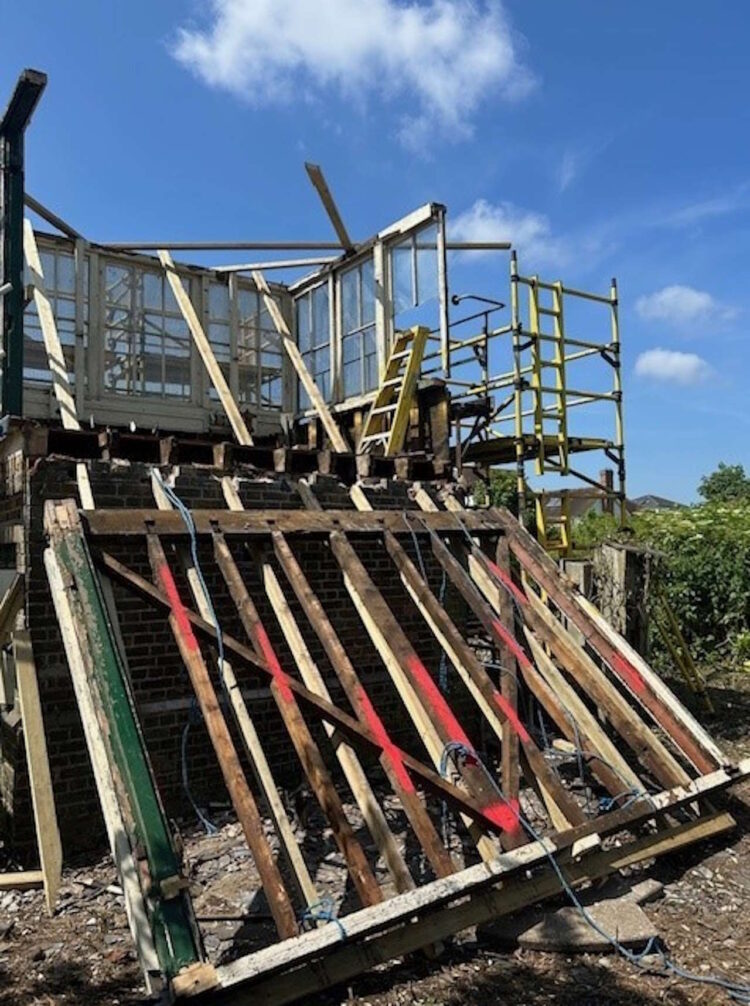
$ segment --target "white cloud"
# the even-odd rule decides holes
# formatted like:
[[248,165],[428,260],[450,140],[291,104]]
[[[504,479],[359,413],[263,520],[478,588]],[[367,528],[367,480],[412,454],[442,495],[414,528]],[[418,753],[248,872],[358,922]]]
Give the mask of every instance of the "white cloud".
[[427,134],[432,125],[459,139],[472,133],[472,118],[484,98],[515,100],[529,91],[534,81],[519,57],[519,41],[507,22],[500,0],[430,0],[404,3],[397,0],[234,0],[211,0],[211,21],[206,27],[181,26],[172,51],[176,59],[211,86],[231,91],[256,106],[297,101],[329,89],[356,98],[375,94],[386,100],[406,98],[409,108],[400,120],[400,136],[408,142]]
[[660,321],[675,325],[684,325],[712,319],[727,321],[736,314],[735,310],[722,305],[710,294],[685,285],[670,285],[649,295],[640,297],[636,302],[636,310],[641,317],[647,320]]
[[535,267],[564,265],[568,257],[567,243],[553,235],[549,219],[546,215],[522,209],[509,202],[494,204],[484,199],[479,199],[468,209],[449,221],[449,235],[451,240],[473,242],[510,241],[524,258],[532,261]]
[[706,383],[714,374],[714,370],[704,359],[696,354],[657,348],[640,354],[636,360],[635,372],[638,376],[685,386],[690,386]]

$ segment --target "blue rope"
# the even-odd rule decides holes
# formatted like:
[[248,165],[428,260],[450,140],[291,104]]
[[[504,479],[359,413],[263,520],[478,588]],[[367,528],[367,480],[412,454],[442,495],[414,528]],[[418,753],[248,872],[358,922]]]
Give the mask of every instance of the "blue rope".
[[338,926],[342,939],[347,939],[347,934],[343,924],[336,914],[336,909],[332,897],[326,895],[316,902],[309,906],[302,914],[301,918],[303,922],[333,922]]
[[487,769],[477,757],[476,752],[457,742],[446,744],[441,761],[441,775],[445,776],[445,769],[450,754],[460,754],[477,759],[500,798],[509,808],[531,839],[539,844],[550,863],[566,895],[587,924],[612,946],[614,950],[628,962],[646,972],[658,974],[653,965],[644,962],[645,958],[654,954],[659,955],[662,971],[689,982],[723,989],[734,1001],[750,1006],[750,983],[734,982],[719,976],[695,974],[683,968],[670,959],[662,948],[658,946],[656,937],[651,937],[640,952],[631,951],[598,924],[578,897],[552,852],[548,849],[542,836],[512,803],[508,801]]
[[[202,572],[197,553],[197,533],[191,512],[173,490],[164,481],[158,469],[152,469],[153,474],[166,496],[181,516],[190,537],[191,560],[216,632],[219,668],[223,667],[224,659],[223,638],[220,625]],[[200,722],[201,718],[197,701],[193,696],[181,739],[181,778],[184,791],[197,817],[207,834],[211,835],[217,833],[217,828],[201,810],[193,796],[189,780],[189,770],[187,753],[188,741],[191,726]]]

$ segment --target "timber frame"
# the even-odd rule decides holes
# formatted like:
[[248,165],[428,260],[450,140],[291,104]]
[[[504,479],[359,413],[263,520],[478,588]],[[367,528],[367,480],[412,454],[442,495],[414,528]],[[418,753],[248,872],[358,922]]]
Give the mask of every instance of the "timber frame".
[[[316,476],[296,481],[303,510],[244,510],[236,478],[222,476],[227,510],[191,511],[194,533],[205,557],[212,546],[211,581],[219,577],[243,627],[241,640],[218,628],[192,569],[185,519],[172,509],[155,474],[156,510],[79,510],[73,501],[47,502],[45,521],[49,542],[45,559],[109,828],[121,827],[114,852],[123,880],[134,939],[151,987],[168,986],[174,995],[240,1002],[285,1003],[358,974],[372,965],[439,942],[468,926],[499,917],[560,891],[551,856],[574,887],[734,826],[732,817],[721,805],[721,792],[750,774],[750,760],[733,767],[677,698],[560,574],[556,565],[507,511],[465,511],[452,488],[439,497],[416,484],[409,510],[377,510],[377,481],[350,486],[351,510],[324,510],[316,496]],[[276,924],[279,942],[215,968],[206,960],[180,863],[155,789],[129,688],[127,667],[112,626],[127,632],[126,614],[113,610],[112,581],[164,613],[184,662]],[[264,675],[311,789],[326,817],[361,906],[333,923],[304,932],[300,915],[315,904],[315,884],[277,812],[270,815],[294,883],[285,882],[258,825],[260,809],[245,779],[227,723],[234,716],[268,805],[276,787],[250,723],[253,708],[222,701],[213,680],[219,632],[226,669],[235,683],[247,672]],[[393,740],[390,723],[368,694],[296,555],[304,541],[331,551],[356,611],[406,709],[414,734],[407,747]],[[435,675],[400,628],[393,599],[388,604],[355,551],[360,536],[381,541],[406,591],[446,655],[451,674],[467,688],[500,749],[500,767],[469,737]],[[601,814],[573,796],[538,745],[526,711],[532,694],[555,732],[579,743],[590,786],[613,808]],[[434,878],[416,885],[388,826],[367,763],[380,762],[384,783],[402,808]],[[387,897],[351,826],[329,767],[336,758],[394,885]],[[461,631],[422,577],[420,555],[431,553],[480,626],[470,637]],[[242,573],[255,562],[293,661],[283,667]],[[436,829],[434,798],[447,803],[478,862],[461,866]],[[325,651],[352,710],[336,705],[304,639],[299,609]],[[138,538],[148,550],[151,580],[114,557],[112,546]],[[519,822],[535,790],[547,822],[531,835]],[[486,652],[497,654],[514,688],[500,682]],[[322,722],[329,742],[323,748],[308,727]],[[178,583],[186,572],[193,597],[185,600]],[[585,635],[585,649],[575,641],[571,628]],[[106,779],[116,782],[116,807]]]

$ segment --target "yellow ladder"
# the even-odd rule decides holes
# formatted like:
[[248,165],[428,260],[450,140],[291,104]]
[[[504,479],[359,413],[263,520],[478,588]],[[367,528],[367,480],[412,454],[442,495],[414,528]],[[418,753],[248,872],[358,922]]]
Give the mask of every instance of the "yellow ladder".
[[406,331],[396,333],[391,353],[383,377],[364,424],[358,448],[360,453],[369,451],[376,445],[384,445],[384,456],[393,456],[402,449],[408,427],[409,417],[429,333],[429,329],[423,326],[417,326]]

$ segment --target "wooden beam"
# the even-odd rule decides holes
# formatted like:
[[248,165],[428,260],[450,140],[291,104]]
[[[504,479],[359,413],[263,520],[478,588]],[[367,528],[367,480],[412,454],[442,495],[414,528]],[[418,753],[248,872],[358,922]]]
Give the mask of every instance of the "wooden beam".
[[148,534],[148,552],[154,578],[161,585],[169,600],[171,611],[169,622],[188,673],[231,800],[246,839],[251,850],[262,882],[270,910],[282,940],[298,934],[296,916],[264,832],[260,815],[244,774],[208,671],[167,561],[161,543],[155,534]]
[[361,723],[381,740],[379,760],[387,779],[400,801],[410,823],[430,863],[438,876],[446,876],[453,872],[452,860],[440,841],[428,813],[420,800],[400,752],[394,743],[359,678],[340,640],[284,537],[277,533],[273,539],[276,556],[298,600],[324,648],[334,670]]
[[238,442],[243,445],[252,445],[253,441],[244,419],[233,396],[190,298],[184,288],[171,256],[168,251],[162,248],[158,252],[160,261],[165,270],[172,291],[208,374]]
[[[547,793],[561,813],[558,820],[569,826],[582,823],[585,818],[575,801],[569,796],[547,763],[514,709],[509,705],[490,679],[489,675],[448,614],[433,593],[395,536],[385,531],[384,540],[386,550],[396,566],[403,584],[434,635],[501,742],[505,744],[506,726],[523,749],[533,771],[543,784]],[[361,487],[356,485],[349,491],[355,505],[363,509],[370,505]],[[524,836],[516,833],[517,840],[522,841]],[[513,799],[503,790],[506,799]]]
[[336,234],[341,244],[347,252],[355,251],[355,246],[350,237],[341,217],[337,206],[330,191],[320,166],[306,162],[305,168],[309,177],[319,196]]
[[149,991],[159,989],[160,964],[155,948],[144,894],[141,887],[139,867],[134,850],[131,846],[122,810],[117,799],[117,790],[108,754],[105,728],[98,714],[81,644],[77,634],[74,613],[68,591],[58,559],[50,547],[43,554],[57,621],[59,626],[74,689],[111,851],[122,885],[127,918],[138,957]]
[[[556,842],[533,843],[502,855],[494,867],[482,863],[450,878],[432,882],[373,909],[363,910],[347,917],[351,937],[343,944],[329,928],[305,935],[293,945],[268,948],[217,969],[222,989],[232,990],[235,1006],[254,1006],[262,995],[267,1006],[281,1006],[299,996],[299,988],[320,989],[413,950],[431,938],[441,938],[471,926],[503,916],[542,899],[559,894],[561,884],[548,859],[554,854],[572,887],[583,886],[623,868],[721,832],[732,826],[723,814],[711,820],[690,821],[667,832],[657,831],[629,844],[593,851],[576,861],[564,853]],[[240,987],[244,981],[253,982],[246,991]],[[325,959],[325,969],[320,968],[320,960]]]
[[16,871],[0,874],[0,891],[19,890],[27,890],[36,888],[40,888],[44,886],[45,876],[43,870],[33,870],[31,871]]
[[[328,510],[324,512],[313,512],[302,510],[247,510],[240,513],[217,509],[191,511],[197,535],[210,535],[215,527],[228,537],[234,535],[250,536],[260,534],[265,536],[277,530],[288,535],[296,534],[326,536],[333,530],[340,530],[350,534],[378,534],[386,530],[398,535],[410,535],[410,529],[405,523],[400,511],[388,510],[361,513],[350,510]],[[83,513],[88,534],[92,536],[143,536],[149,528],[161,536],[187,538],[188,532],[179,513],[149,509],[101,509]],[[421,517],[424,527],[448,535],[463,534],[451,514],[442,512]],[[497,529],[480,513],[469,516],[466,523],[471,532],[497,534]],[[416,534],[422,533],[421,528],[414,526]]]
[[[473,752],[474,747],[392,612],[343,532],[335,531],[330,536],[331,549],[342,571],[346,587],[369,636],[383,661],[436,768],[441,769],[446,745],[459,744],[463,751]],[[521,828],[512,808],[506,804],[477,760],[470,756],[457,759],[459,773],[468,790],[485,810],[487,817],[495,821],[504,833],[513,833]],[[496,857],[497,849],[494,842],[472,823],[469,828],[480,854],[488,861]]]
[[44,882],[45,898],[49,914],[53,913],[61,883],[62,863],[62,849],[56,814],[38,683],[30,633],[26,630],[16,630],[13,636],[13,651],[27,763],[38,846]]
[[[264,798],[274,825],[279,842],[302,902],[311,907],[319,901],[319,896],[301,852],[300,846],[279,793],[254,723],[243,696],[232,665],[225,659],[218,668],[226,694],[229,698],[236,722],[252,769]],[[190,551],[186,545],[177,544],[177,553],[196,607],[202,618],[208,622],[212,620],[212,610],[210,602],[205,594],[202,580],[194,566]],[[162,510],[170,510],[174,508],[155,472],[152,476],[152,486],[157,506]]]
[[322,395],[308,369],[277,302],[272,295],[266,279],[262,272],[256,270],[252,272],[253,280],[264,301],[265,306],[281,339],[284,348],[300,380],[327,433],[334,450],[339,453],[347,453],[349,448]]
[[258,654],[264,658],[271,673],[270,687],[271,692],[312,789],[329,823],[335,841],[347,865],[351,879],[363,905],[374,904],[382,900],[382,894],[364,853],[353,832],[320,751],[303,717],[294,694],[289,685],[290,677],[282,668],[262,621],[227,545],[220,533],[214,535],[214,557],[237,609],[242,626]]
[[[410,774],[432,793],[460,812],[468,815],[490,830],[501,831],[501,826],[494,820],[466,793],[453,785],[398,746],[387,747],[404,765]],[[323,720],[332,724],[346,737],[378,754],[384,749],[384,738],[376,735],[372,730],[291,677],[287,685],[303,703]],[[172,602],[169,595],[152,584],[107,553],[100,553],[94,557],[98,566],[128,589],[168,612],[172,610]],[[222,632],[223,647],[244,662],[270,676],[271,672],[266,662],[258,657],[253,650],[226,633]],[[181,614],[193,629],[210,641],[216,641],[216,630],[212,623],[207,622],[192,610],[182,605]]]
[[[24,219],[24,251],[34,293],[34,301],[43,337],[54,392],[60,411],[63,428],[70,430],[80,430],[75,401],[71,388],[53,309],[46,290],[42,265],[33,228],[29,219]],[[80,462],[75,466],[81,506],[85,509],[95,509],[86,463]]]
[[510,546],[522,565],[560,610],[582,633],[587,643],[598,653],[633,696],[664,730],[674,743],[700,772],[709,772],[723,762],[724,756],[673,694],[656,677],[641,658],[636,661],[631,650],[624,656],[624,640],[616,634],[601,616],[594,617],[590,606],[582,605],[580,596],[560,574],[554,562],[510,514],[500,508],[492,508],[491,512],[507,533]]

